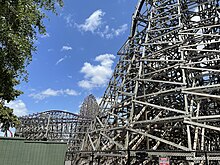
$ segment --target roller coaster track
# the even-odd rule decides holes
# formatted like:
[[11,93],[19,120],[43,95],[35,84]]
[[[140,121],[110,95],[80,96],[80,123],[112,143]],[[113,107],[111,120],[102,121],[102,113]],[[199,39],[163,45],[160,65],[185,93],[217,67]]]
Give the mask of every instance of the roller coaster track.
[[[169,157],[174,164],[205,164],[205,162],[211,164],[219,164],[220,138],[220,55],[220,15],[219,0],[139,0],[138,4],[132,18],[131,32],[128,39],[118,52],[120,58],[100,104],[100,111],[98,116],[94,122],[85,138],[83,146],[76,164],[87,164],[91,163],[96,164],[159,164],[158,160],[158,155]],[[138,159],[140,153],[142,158]]]
[[70,155],[70,151],[74,150],[80,150],[81,145],[83,138],[84,137],[88,127],[91,123],[91,118],[87,118],[83,116],[76,114],[64,111],[58,110],[50,110],[43,112],[29,115],[20,117],[21,124],[16,130],[15,136],[20,137],[25,137],[26,139],[35,140],[39,140],[39,141],[43,140],[48,141],[63,142],[67,142],[68,146],[67,157],[66,159],[69,160],[73,159],[71,153]]
[[[145,164],[154,165],[159,164],[158,156],[169,157],[172,164],[203,165],[207,164],[212,165],[220,164],[220,49],[220,15],[219,0],[139,0],[135,11],[132,17],[132,22],[130,35],[125,43],[118,52],[120,58],[101,101],[98,115],[86,129],[87,130],[81,137],[80,146],[68,150],[75,156],[71,163],[80,165],[95,164],[109,165],[112,164],[128,165]],[[48,138],[55,135],[50,135],[52,129],[47,128],[49,117],[44,122],[44,135]],[[35,131],[31,123],[29,127]],[[73,131],[72,135],[77,135]],[[24,119],[28,122],[28,118]]]

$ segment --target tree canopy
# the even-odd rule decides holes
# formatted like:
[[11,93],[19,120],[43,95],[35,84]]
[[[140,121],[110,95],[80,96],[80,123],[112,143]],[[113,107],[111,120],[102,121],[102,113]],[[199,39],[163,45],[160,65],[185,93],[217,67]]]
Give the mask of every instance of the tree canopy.
[[17,117],[13,114],[13,110],[5,106],[5,102],[9,102],[13,100],[21,94],[22,94],[22,91],[17,90],[16,87],[23,80],[27,81],[27,74],[26,66],[30,63],[32,59],[32,55],[33,51],[36,51],[36,46],[35,48],[34,43],[37,38],[36,35],[38,31],[41,35],[42,34],[46,33],[46,29],[43,23],[43,20],[46,16],[45,11],[51,11],[56,14],[56,6],[63,6],[63,0],[0,0],[0,119],[1,127],[3,131],[7,130],[10,126],[12,127],[19,123]]

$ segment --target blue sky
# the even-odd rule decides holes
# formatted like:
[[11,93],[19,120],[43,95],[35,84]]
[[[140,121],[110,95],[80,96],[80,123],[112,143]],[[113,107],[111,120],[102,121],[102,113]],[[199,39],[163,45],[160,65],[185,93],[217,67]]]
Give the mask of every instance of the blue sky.
[[117,52],[126,40],[130,34],[131,18],[136,6],[137,0],[80,0],[64,0],[64,7],[58,10],[58,16],[48,13],[49,19],[45,19],[45,24],[47,28],[47,35],[38,35],[38,40],[36,41],[37,51],[33,55],[33,60],[27,68],[29,75],[29,79],[28,83],[22,82],[17,88],[25,92],[14,101],[7,104],[14,109],[15,114],[19,116],[43,111],[53,109],[66,110],[78,114],[80,105],[86,96],[92,93],[100,101],[115,66],[118,60]]

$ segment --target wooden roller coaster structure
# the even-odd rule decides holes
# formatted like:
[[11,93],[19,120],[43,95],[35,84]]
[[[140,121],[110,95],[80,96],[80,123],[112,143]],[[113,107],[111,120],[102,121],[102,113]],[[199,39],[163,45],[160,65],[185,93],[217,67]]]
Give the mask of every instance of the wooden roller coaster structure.
[[220,164],[220,61],[220,15],[219,0],[139,0],[135,13],[133,14],[132,21],[131,33],[128,39],[119,51],[120,59],[115,69],[112,77],[101,101],[99,114],[91,126],[89,131],[85,138],[79,157],[76,164],[89,164],[90,161],[94,164],[148,164],[153,165],[159,164],[158,156],[170,158],[170,163],[177,164]]
[[87,127],[91,124],[91,118],[87,118],[83,116],[76,114],[64,111],[58,110],[51,110],[40,113],[33,114],[21,117],[18,119],[21,121],[21,125],[17,128],[16,129],[15,136],[18,137],[25,137],[26,139],[38,141],[45,141],[66,142],[68,145],[68,150],[66,156],[66,160],[71,160],[73,159],[73,155],[71,153],[72,150],[80,150],[81,145],[84,135],[87,131]]
[[219,0],[139,0],[135,11],[132,17],[132,22],[130,35],[125,43],[118,52],[120,58],[101,101],[97,115],[84,133],[81,139],[80,146],[72,148],[68,151],[75,156],[71,163],[80,165],[87,164],[99,164],[106,165],[115,164],[126,165],[144,164],[155,165],[160,163],[158,157],[164,157],[169,158],[170,162],[174,164],[182,164],[192,165],[196,164],[203,165],[207,164],[212,165],[220,164],[220,49],[220,15]]

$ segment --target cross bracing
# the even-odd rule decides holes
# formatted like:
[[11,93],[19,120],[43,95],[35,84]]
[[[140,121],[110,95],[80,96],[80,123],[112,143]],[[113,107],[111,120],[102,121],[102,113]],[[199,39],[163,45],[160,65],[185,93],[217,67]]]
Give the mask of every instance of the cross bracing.
[[[120,59],[109,82],[108,86],[103,96],[98,114],[92,124],[88,123],[86,129],[82,136],[76,133],[81,131],[75,130],[74,136],[81,140],[77,147],[69,150],[70,153],[75,154],[73,164],[141,164],[158,164],[158,156],[170,157],[171,161],[175,164],[219,164],[220,156],[220,141],[220,114],[219,89],[220,85],[219,68],[220,54],[219,45],[220,39],[219,6],[219,0],[139,0],[138,4],[132,18],[131,32],[128,39],[119,51]],[[32,136],[32,132],[39,132],[32,130],[29,135],[23,131],[23,135],[35,138],[39,136],[48,138],[47,126],[44,123],[44,135]],[[139,159],[138,154],[146,153],[146,155]],[[39,128],[31,125],[27,129]],[[22,121],[29,121],[28,117]],[[65,139],[65,136],[59,139]]]
[[[101,101],[99,114],[94,121],[85,137],[81,151],[76,164],[87,164],[90,162],[100,164],[137,164],[141,162],[133,157],[138,151],[143,151],[148,154],[148,158],[144,159],[141,163],[146,164],[158,164],[158,158],[154,157],[160,155],[170,157],[175,164],[204,164],[208,162],[211,164],[218,164],[220,159],[219,155],[220,149],[220,98],[219,94],[220,80],[220,52],[219,48],[220,38],[220,17],[219,0],[139,0],[138,4],[132,18],[132,22],[131,33],[128,39],[119,51],[120,59],[116,67]],[[97,162],[92,158],[98,158]]]
[[72,155],[69,151],[76,150],[80,150],[81,145],[83,137],[87,130],[87,128],[90,124],[91,122],[91,118],[68,112],[59,110],[49,110],[51,111],[47,111],[40,113],[38,113],[21,117],[18,119],[21,121],[21,125],[17,128],[16,129],[15,136],[20,137],[24,137],[27,139],[31,140],[40,141],[44,140],[47,141],[66,142],[68,145],[68,150],[66,156],[67,161],[68,159],[72,160],[73,159]]
[[95,97],[91,94],[85,98],[80,108],[80,115],[83,116],[93,118],[98,114],[99,108],[98,104]]

